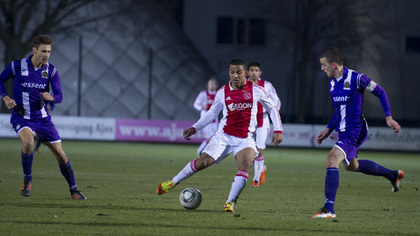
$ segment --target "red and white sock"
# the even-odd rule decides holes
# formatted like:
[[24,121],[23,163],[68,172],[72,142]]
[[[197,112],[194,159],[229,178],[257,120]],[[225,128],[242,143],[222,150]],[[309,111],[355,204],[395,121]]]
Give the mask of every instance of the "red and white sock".
[[261,174],[263,172],[264,168],[264,156],[259,156],[261,157],[257,157],[254,162],[254,176],[253,181],[258,181],[259,183]]
[[248,171],[240,170],[239,169],[233,181],[232,185],[228,198],[227,202],[236,202],[236,200],[239,196],[241,192],[244,188],[246,185],[246,184],[248,177]]
[[172,179],[176,185],[177,184],[187,178],[193,175],[198,171],[196,167],[196,159],[195,159],[191,161],[176,175],[176,176],[172,178]]
[[208,143],[207,140],[204,140],[200,145],[197,150],[197,154],[200,155],[202,151],[203,151],[207,144]]

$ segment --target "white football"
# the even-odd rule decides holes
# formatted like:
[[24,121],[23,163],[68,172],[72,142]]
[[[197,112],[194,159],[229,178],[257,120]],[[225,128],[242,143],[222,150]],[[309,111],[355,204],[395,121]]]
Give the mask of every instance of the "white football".
[[179,198],[181,205],[185,208],[190,210],[198,208],[200,206],[202,199],[202,198],[201,194],[199,190],[195,188],[190,187],[183,190],[182,191]]

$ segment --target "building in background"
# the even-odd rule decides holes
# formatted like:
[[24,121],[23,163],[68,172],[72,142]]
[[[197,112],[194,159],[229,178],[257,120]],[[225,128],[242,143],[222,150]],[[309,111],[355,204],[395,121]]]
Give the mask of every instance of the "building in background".
[[[348,67],[365,73],[384,87],[389,96],[394,118],[404,125],[420,126],[420,97],[416,94],[420,89],[420,16],[416,13],[420,7],[420,1],[375,0],[369,1],[353,0],[311,1],[266,0],[261,1],[245,0],[140,0],[104,1],[96,0],[74,1],[92,3],[75,10],[74,14],[49,31],[54,40],[51,62],[59,68],[65,101],[56,109],[56,115],[176,120],[190,120],[198,115],[194,110],[192,104],[195,95],[203,89],[202,85],[210,75],[216,75],[222,85],[228,81],[227,66],[232,58],[244,58],[247,62],[258,61],[264,65],[262,77],[272,81],[283,103],[281,112],[284,123],[313,123],[326,124],[332,116],[327,80],[318,63],[318,54],[325,46],[334,45],[340,47],[346,57],[345,62]],[[383,125],[380,105],[374,96],[366,95],[364,113],[372,125]],[[5,61],[6,50],[16,50],[16,45],[7,48],[3,43],[0,47],[0,60]],[[98,15],[97,19],[75,24],[70,27],[63,27],[84,17]],[[2,41],[13,31],[11,27],[8,31],[2,31],[0,37]],[[34,29],[40,18],[29,22],[28,29]],[[40,5],[38,10],[42,12],[47,1],[31,2]],[[0,17],[0,24],[6,24],[7,18]],[[127,8],[117,14],[113,9]]]
[[[420,60],[420,18],[417,13],[420,8],[420,2],[414,0],[404,1],[391,0],[381,1],[314,1],[288,1],[216,0],[212,1],[200,0],[184,0],[184,31],[204,56],[222,81],[228,81],[226,62],[233,58],[240,57],[248,62],[259,61],[264,65],[262,77],[272,81],[283,103],[281,114],[286,122],[327,123],[332,115],[327,79],[321,71],[317,55],[325,46],[334,45],[340,47],[346,57],[345,62],[348,67],[365,73],[384,87],[388,94],[395,119],[412,126],[420,126],[420,97],[415,94],[420,88]],[[384,125],[380,104],[374,96],[366,95],[367,104],[363,111],[372,124]]]

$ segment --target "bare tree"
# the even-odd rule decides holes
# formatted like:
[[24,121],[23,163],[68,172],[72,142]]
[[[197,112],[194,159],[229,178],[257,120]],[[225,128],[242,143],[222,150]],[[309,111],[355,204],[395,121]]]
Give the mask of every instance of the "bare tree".
[[[128,9],[129,4],[123,5],[126,7],[115,7],[116,1],[106,1],[108,4],[108,8],[100,13],[91,15],[87,9],[94,9],[99,6],[95,4],[99,0],[29,0],[2,0],[0,3],[0,40],[3,44],[5,49],[3,57],[4,65],[8,65],[12,61],[24,57],[31,49],[31,41],[36,35],[57,33],[70,30],[77,27],[114,15],[118,14]],[[5,85],[8,94],[12,95],[13,90],[12,81],[9,80]],[[8,112],[2,100],[1,112]],[[105,1],[101,1],[100,6],[104,6]]]
[[[272,32],[272,36],[279,39],[290,56],[292,64],[289,89],[290,93],[288,106],[288,110],[296,117],[294,121],[298,123],[303,123],[307,114],[309,109],[314,107],[313,101],[314,93],[314,83],[319,66],[316,61],[319,51],[326,46],[337,46],[346,52],[346,61],[356,62],[362,57],[363,45],[372,35],[372,33],[378,34],[379,32],[372,29],[373,25],[377,25],[369,14],[370,9],[381,3],[376,1],[346,0],[308,0],[284,1],[274,0],[266,2],[268,4],[262,7],[267,15],[269,14],[273,24],[277,31]],[[293,37],[293,41],[288,42],[284,42],[284,39],[289,40]],[[284,37],[283,34],[286,34],[292,37]]]

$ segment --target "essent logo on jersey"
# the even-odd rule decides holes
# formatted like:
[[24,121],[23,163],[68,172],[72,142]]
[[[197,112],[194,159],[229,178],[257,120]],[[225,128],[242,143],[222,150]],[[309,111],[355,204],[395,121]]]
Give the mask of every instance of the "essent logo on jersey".
[[228,105],[228,107],[230,111],[241,110],[245,109],[252,108],[252,103],[232,103]]
[[348,101],[346,100],[350,97],[346,96],[335,96],[334,98],[333,96],[333,101],[336,102],[343,102]]
[[41,89],[45,89],[47,85],[47,84],[30,83],[29,83],[25,82],[26,83],[21,83],[22,86],[26,88],[32,88]]

